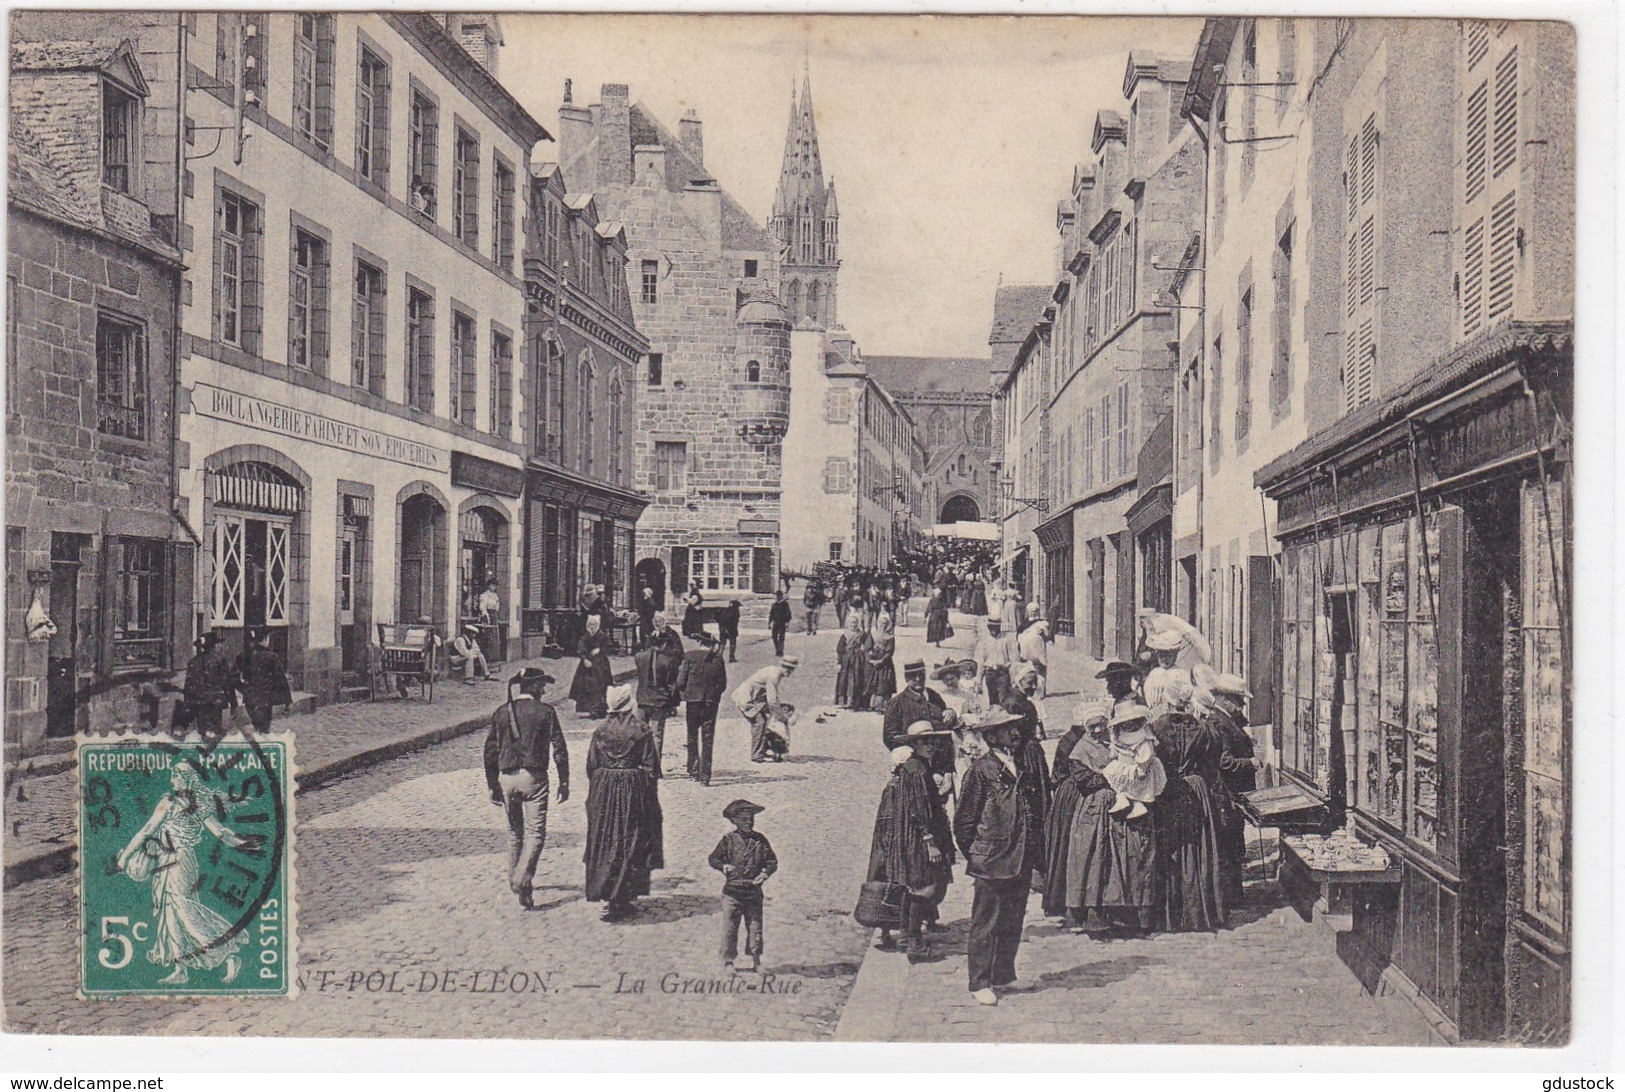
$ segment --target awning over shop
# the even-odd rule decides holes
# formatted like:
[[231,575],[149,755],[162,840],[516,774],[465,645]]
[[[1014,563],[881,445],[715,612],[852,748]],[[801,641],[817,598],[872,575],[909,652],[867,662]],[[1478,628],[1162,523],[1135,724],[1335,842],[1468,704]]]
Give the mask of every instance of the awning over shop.
[[983,522],[960,521],[953,523],[933,525],[930,531],[931,537],[968,539],[984,541],[998,541],[1002,536],[1001,529],[995,524]]
[[1022,554],[1028,551],[1030,547],[1030,543],[1022,543],[1006,553],[1000,558],[998,563],[999,567],[1007,566]]

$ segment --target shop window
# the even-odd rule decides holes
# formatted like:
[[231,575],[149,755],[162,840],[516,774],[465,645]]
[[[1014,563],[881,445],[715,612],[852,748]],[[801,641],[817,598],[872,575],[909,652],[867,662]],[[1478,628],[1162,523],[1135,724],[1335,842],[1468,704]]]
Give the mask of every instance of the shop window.
[[1567,556],[1562,486],[1533,482],[1525,484],[1522,499],[1522,625],[1524,736],[1520,765],[1524,792],[1524,909],[1562,935],[1568,933],[1567,894],[1567,688],[1563,642],[1563,588],[1556,577],[1563,567],[1553,563]]
[[97,426],[100,433],[135,440],[147,440],[148,420],[148,387],[146,330],[141,324],[99,314],[97,324]]
[[113,577],[112,628],[112,669],[159,666],[166,662],[166,632],[167,618],[165,556],[165,542],[153,539],[121,538],[111,545]]

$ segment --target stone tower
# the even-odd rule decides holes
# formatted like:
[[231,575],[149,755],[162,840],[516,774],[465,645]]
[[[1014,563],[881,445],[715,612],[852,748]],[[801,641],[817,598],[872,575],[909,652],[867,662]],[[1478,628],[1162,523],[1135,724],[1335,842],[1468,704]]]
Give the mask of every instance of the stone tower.
[[792,91],[790,116],[780,181],[769,226],[780,247],[781,291],[786,312],[793,325],[822,329],[837,326],[838,223],[839,217],[834,180],[826,186],[822,169],[810,83],[810,68],[805,68],[799,101]]

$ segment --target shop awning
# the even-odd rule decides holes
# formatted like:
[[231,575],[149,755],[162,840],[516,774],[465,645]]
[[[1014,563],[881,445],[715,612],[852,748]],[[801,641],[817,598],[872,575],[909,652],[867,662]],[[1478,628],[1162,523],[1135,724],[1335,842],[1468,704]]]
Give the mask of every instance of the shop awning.
[[1030,547],[1030,543],[1021,543],[1006,553],[1000,558],[998,563],[999,567],[1007,566],[1023,553],[1027,552]]
[[998,541],[1002,536],[1001,529],[995,524],[983,522],[959,521],[954,523],[933,525],[930,531],[931,537],[967,539],[985,541]]

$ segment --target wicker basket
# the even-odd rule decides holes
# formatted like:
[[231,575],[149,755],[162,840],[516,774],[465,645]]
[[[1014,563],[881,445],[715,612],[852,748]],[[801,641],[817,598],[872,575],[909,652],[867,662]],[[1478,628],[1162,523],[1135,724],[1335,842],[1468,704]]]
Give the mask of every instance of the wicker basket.
[[904,885],[878,881],[869,881],[862,885],[858,902],[853,914],[854,919],[861,925],[872,928],[899,929],[903,926],[907,889]]

